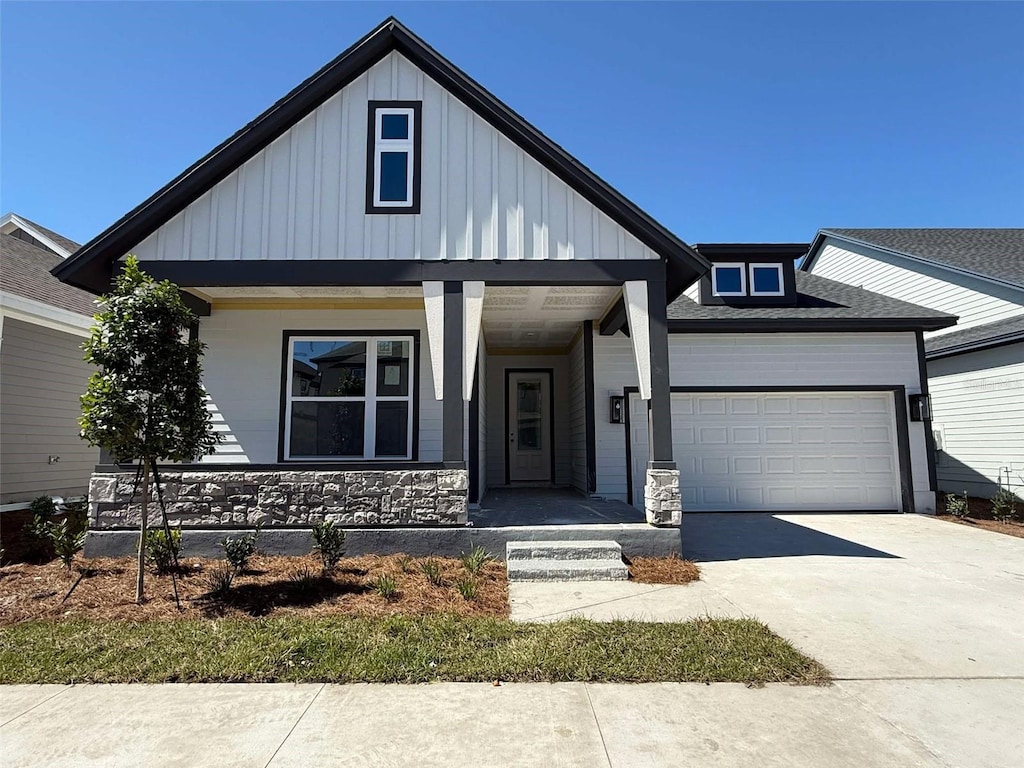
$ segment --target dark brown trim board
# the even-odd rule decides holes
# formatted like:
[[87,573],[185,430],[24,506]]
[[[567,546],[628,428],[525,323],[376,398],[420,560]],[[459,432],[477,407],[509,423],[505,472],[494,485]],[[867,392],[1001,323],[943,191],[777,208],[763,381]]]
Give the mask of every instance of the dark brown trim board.
[[444,281],[443,371],[444,381],[442,411],[442,457],[444,461],[465,461],[464,446],[463,357],[464,334],[463,329],[464,302],[462,281]]
[[594,322],[587,320],[583,325],[585,420],[586,470],[587,474],[586,487],[587,493],[595,493],[597,488],[596,461],[596,428],[594,352]]
[[[671,387],[671,393],[752,393],[775,392],[889,392],[893,394],[897,436],[897,451],[903,512],[913,514],[916,510],[913,491],[906,388],[901,385],[861,385],[781,386],[735,386]],[[633,486],[630,429],[630,396],[639,393],[639,387],[628,386],[624,388],[626,416],[626,431],[625,435],[627,491],[629,503],[633,504]]]
[[481,500],[480,487],[480,463],[479,448],[480,400],[479,395],[480,379],[479,360],[478,358],[474,376],[469,406],[468,429],[468,455],[467,459],[469,488],[468,501],[472,503],[477,503]]
[[691,320],[668,319],[668,333],[762,333],[793,332],[815,333],[837,331],[894,332],[938,330],[952,325],[949,318],[792,318],[729,319],[723,318]]
[[[289,346],[290,339],[295,336],[338,337],[351,336],[355,337],[392,335],[397,336],[410,336],[413,340],[412,360],[413,380],[411,396],[412,423],[411,462],[417,462],[419,454],[419,417],[421,349],[419,330],[372,329],[300,330],[285,329],[282,333],[281,374],[280,382],[277,457],[279,465],[298,468],[314,468],[327,465],[333,468],[349,468],[356,469],[360,462],[366,464],[366,460],[355,460],[340,458],[336,460],[324,459],[311,463],[307,460],[292,460],[284,458],[285,423],[287,410],[287,388],[290,369]],[[402,460],[382,460],[371,465],[380,469],[383,464],[402,464]],[[257,465],[244,464],[240,466],[250,470]],[[203,468],[216,465],[202,464]]]
[[549,381],[548,415],[550,427],[550,475],[549,482],[554,484],[556,480],[555,467],[555,425],[553,404],[555,380],[553,368],[504,368],[504,397],[503,401],[504,419],[504,432],[502,438],[504,466],[505,485],[511,485],[508,443],[508,437],[511,431],[509,416],[510,375],[520,373],[536,373],[547,374]]
[[[929,490],[933,492],[938,491],[935,440],[933,422],[930,417],[922,422],[925,433],[925,440],[928,466]],[[917,350],[921,394],[928,396],[930,402],[925,346],[923,333],[919,331],[915,334]]]

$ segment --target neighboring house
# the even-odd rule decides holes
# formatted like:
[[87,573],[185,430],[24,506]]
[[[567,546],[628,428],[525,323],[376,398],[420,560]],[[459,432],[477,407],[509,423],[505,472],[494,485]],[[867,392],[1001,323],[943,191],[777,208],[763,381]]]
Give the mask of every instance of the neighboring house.
[[83,496],[100,454],[80,439],[77,419],[80,413],[79,397],[85,390],[90,370],[83,360],[82,344],[91,326],[95,296],[60,282],[49,271],[78,249],[79,245],[16,214],[7,214],[0,218],[0,409],[0,505],[10,508],[40,495]]
[[[134,252],[148,273],[180,284],[200,318],[198,337],[208,345],[203,377],[224,443],[198,465],[166,469],[174,520],[195,526],[306,525],[325,516],[348,525],[463,525],[468,507],[497,486],[556,485],[637,505],[655,525],[679,525],[681,510],[934,511],[923,425],[908,418],[908,397],[921,392],[923,376],[915,335],[953,324],[949,315],[794,271],[805,246],[688,246],[394,20],[388,20],[55,269],[60,279],[95,292],[106,290],[121,258]],[[117,466],[96,474],[91,490],[93,526],[123,530],[134,524]]]
[[1024,489],[1024,229],[821,229],[801,270],[959,316],[957,326],[922,332],[922,354],[927,363],[938,486],[942,490],[991,497],[1001,483],[1021,494]]

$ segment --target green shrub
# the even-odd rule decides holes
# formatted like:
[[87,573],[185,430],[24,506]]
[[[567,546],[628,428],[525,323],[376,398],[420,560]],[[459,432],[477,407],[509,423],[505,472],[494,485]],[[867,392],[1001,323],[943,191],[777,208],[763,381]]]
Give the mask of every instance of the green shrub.
[[945,509],[947,513],[958,518],[963,518],[967,516],[969,511],[968,504],[968,499],[966,491],[962,495],[952,494],[947,494],[945,498]]
[[459,592],[465,600],[471,600],[476,598],[478,591],[478,587],[477,583],[473,578],[466,577],[459,580],[456,585]]
[[443,583],[440,565],[436,560],[429,559],[422,564],[421,568],[424,575],[430,583],[440,587]]
[[77,529],[69,519],[65,518],[58,523],[47,522],[47,535],[55,553],[67,570],[71,572],[74,556],[83,549],[86,534],[85,530]]
[[387,600],[393,600],[398,594],[397,582],[393,577],[387,574],[380,574],[376,579],[374,583],[374,587],[377,593]]
[[251,556],[256,553],[260,531],[259,525],[255,531],[238,537],[227,537],[222,541],[221,545],[225,552],[225,556],[235,573],[246,570]]
[[50,496],[43,495],[33,499],[29,506],[29,510],[32,514],[32,518],[25,526],[25,530],[29,535],[30,543],[30,556],[36,558],[44,558],[49,559],[53,555],[49,529],[53,516],[57,514],[57,505]]
[[1008,522],[1017,518],[1020,512],[1017,506],[1021,501],[1013,492],[1006,488],[1000,488],[992,499],[992,515],[994,519],[1003,522]]
[[163,529],[151,529],[146,532],[145,550],[147,560],[154,564],[157,573],[164,574],[169,572],[177,561],[181,545],[181,528],[170,528],[170,538]]
[[398,565],[403,573],[410,573],[412,569],[413,557],[406,554],[404,554],[398,557]]
[[484,549],[478,545],[471,549],[469,553],[462,553],[461,558],[462,563],[466,570],[473,574],[478,573],[485,564],[494,558]]
[[315,544],[314,549],[318,552],[322,562],[323,571],[328,572],[334,569],[345,553],[346,536],[345,531],[330,521],[325,520],[315,525],[312,530],[312,534]]

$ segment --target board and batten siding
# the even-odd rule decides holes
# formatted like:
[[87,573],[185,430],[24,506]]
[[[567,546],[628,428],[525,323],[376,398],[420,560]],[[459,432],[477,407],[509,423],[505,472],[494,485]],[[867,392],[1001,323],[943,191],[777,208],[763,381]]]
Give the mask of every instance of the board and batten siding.
[[[3,340],[0,349],[0,500],[3,504],[28,501],[40,495],[76,496],[85,494],[91,472],[100,459],[98,449],[90,447],[79,436],[80,397],[85,391],[92,369],[83,360],[83,337],[4,317],[2,328]],[[57,463],[49,464],[49,456],[59,456]]]
[[966,491],[972,495],[990,497],[996,492],[1001,468],[1008,468],[1017,493],[1024,498],[1024,342],[930,361],[928,367],[934,429],[941,434],[941,450],[938,455],[937,471],[940,490],[955,493]]
[[278,436],[281,401],[283,331],[332,331],[347,332],[354,336],[413,330],[420,331],[419,358],[416,362],[419,372],[419,461],[442,461],[442,402],[435,399],[425,324],[425,313],[421,310],[215,310],[211,315],[201,319],[199,337],[208,346],[203,361],[203,382],[208,394],[215,427],[225,439],[204,461],[218,463],[276,463],[278,459]]
[[568,404],[569,412],[569,439],[571,454],[571,486],[583,494],[588,494],[587,471],[586,421],[585,388],[586,384],[585,367],[585,356],[583,338],[581,333],[575,339],[568,350],[569,396]]
[[[143,260],[369,259],[654,259],[658,256],[398,53],[393,51],[131,250]],[[370,100],[422,100],[422,178],[420,215],[366,215],[367,108]]]
[[[736,334],[669,334],[670,385],[680,387],[764,387],[787,386],[905,386],[908,394],[921,392],[915,335],[911,333],[869,333],[847,334],[811,333]],[[594,334],[595,392],[601,398],[639,384],[630,340],[620,334],[611,337]],[[598,495],[628,501],[626,469],[626,425],[609,423],[608,418],[596,418]],[[919,512],[934,505],[930,498],[925,433],[921,423],[910,423],[911,476]]]
[[960,316],[955,326],[930,333],[925,336],[939,335],[1024,314],[1024,290],[1017,290],[924,264],[916,264],[912,270],[898,264],[899,258],[863,247],[839,243],[827,237],[811,270],[813,274],[950,314]]

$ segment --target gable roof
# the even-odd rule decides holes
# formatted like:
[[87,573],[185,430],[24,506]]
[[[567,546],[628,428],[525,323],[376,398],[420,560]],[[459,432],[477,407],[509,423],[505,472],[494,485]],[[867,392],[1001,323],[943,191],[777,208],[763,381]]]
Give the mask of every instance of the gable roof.
[[12,294],[92,318],[96,310],[93,295],[61,282],[51,274],[51,270],[63,261],[62,257],[10,234],[0,234],[0,290]]
[[925,339],[925,347],[926,357],[930,359],[949,356],[1020,341],[1024,342],[1024,314],[998,321],[959,330]]
[[873,229],[829,228],[820,230],[810,250],[810,257],[800,266],[805,272],[810,269],[825,237],[829,236],[903,255],[911,258],[1024,288],[1024,229],[1004,228],[921,228]]
[[10,212],[0,217],[0,228],[7,229],[13,228],[20,230],[41,243],[46,248],[62,257],[70,256],[80,248],[80,244],[32,221],[19,214]]
[[955,324],[957,317],[818,276],[797,271],[796,276],[797,306],[757,306],[703,305],[685,296],[680,296],[668,308],[667,316],[670,330],[728,332],[732,331],[787,330],[808,332],[836,330],[937,330]]
[[674,283],[686,281],[710,268],[706,261],[683,242],[411,32],[393,17],[389,18],[212,151],[80,249],[77,253],[53,271],[59,279],[94,291],[105,290],[110,282],[111,264],[312,111],[392,51],[400,53],[568,185],[653,250],[668,259],[670,292]]

